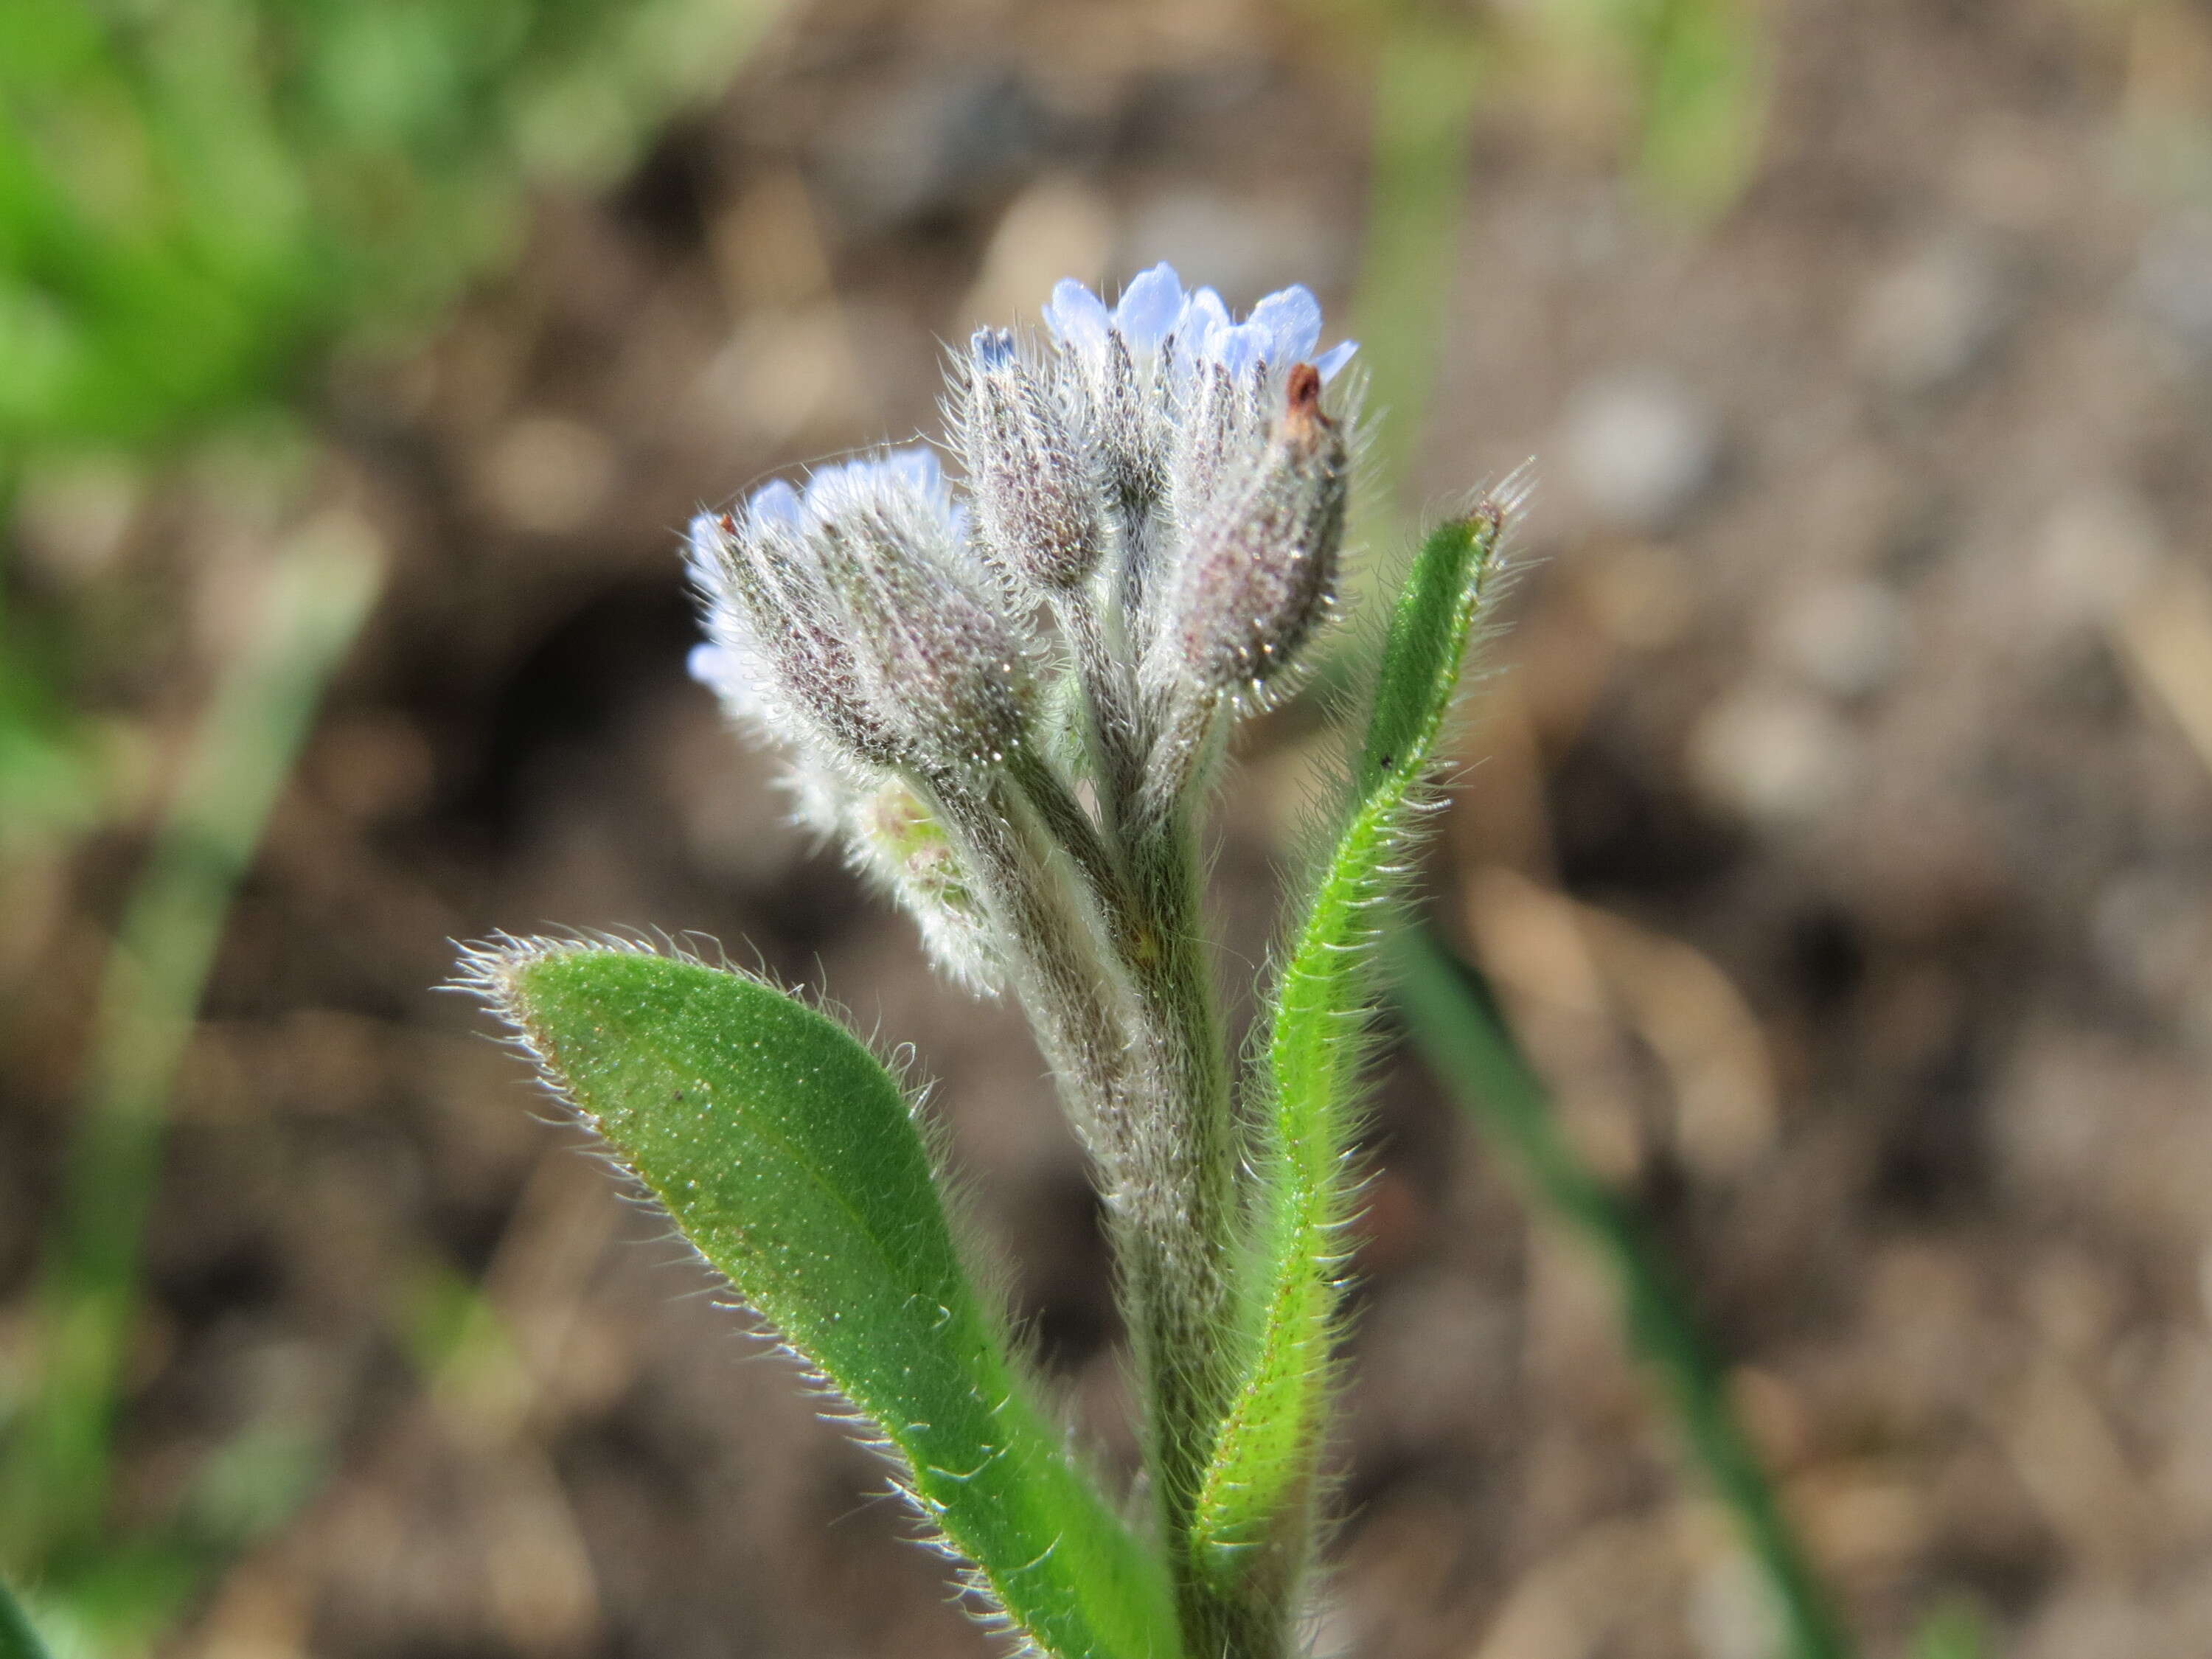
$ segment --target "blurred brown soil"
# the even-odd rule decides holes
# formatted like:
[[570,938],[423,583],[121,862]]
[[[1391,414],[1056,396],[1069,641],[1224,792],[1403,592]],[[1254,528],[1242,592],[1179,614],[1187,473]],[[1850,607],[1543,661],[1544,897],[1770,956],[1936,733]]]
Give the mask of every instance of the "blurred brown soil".
[[[1462,745],[1468,767],[1433,861],[1436,914],[1492,974],[1589,1155],[1647,1196],[1698,1291],[1744,1407],[1870,1654],[1897,1654],[1931,1607],[1963,1600],[2023,1659],[2212,1653],[2212,223],[2148,178],[2162,121],[2212,107],[2212,18],[2202,9],[1804,3],[1779,9],[1770,158],[1747,199],[1708,234],[1686,232],[1619,180],[1605,107],[1504,94],[1482,119],[1436,412],[1413,475],[1429,501],[1540,457],[1521,577]],[[1239,302],[1304,279],[1345,318],[1365,182],[1364,76],[1328,26],[1249,6],[831,3],[794,18],[716,108],[680,124],[619,190],[538,202],[524,258],[404,363],[348,367],[328,391],[312,501],[373,526],[394,561],[391,593],[331,701],[234,919],[178,1109],[125,1431],[125,1516],[159,1515],[210,1449],[252,1420],[293,1419],[335,1445],[334,1476],[298,1522],[236,1566],[174,1648],[195,1655],[957,1655],[983,1652],[883,1486],[648,1213],[625,1206],[461,1000],[434,995],[457,939],[550,927],[696,929],[916,1047],[1017,1305],[1085,1432],[1117,1467],[1131,1455],[1094,1209],[1017,1015],[933,981],[902,925],[784,822],[769,762],[734,744],[684,670],[677,527],[776,467],[933,426],[941,341],[1033,307],[1059,274],[1115,278],[1164,256]],[[1743,1559],[1622,1349],[1604,1285],[1409,1061],[1382,1082],[1343,1456],[1343,1527],[1321,1650],[1407,1659],[1732,1659],[1760,1652],[1760,1608]],[[21,880],[6,926],[0,1284],[19,1322],[102,943],[137,848],[122,836]],[[217,466],[165,476],[100,552],[104,603],[140,642],[106,692],[158,761],[192,711],[264,522]],[[1256,732],[1221,836],[1218,908],[1231,961],[1261,958],[1303,780],[1326,734],[1294,712]],[[424,1308],[454,1281],[479,1283],[499,1322],[434,1352]],[[89,583],[63,515],[33,581]]]

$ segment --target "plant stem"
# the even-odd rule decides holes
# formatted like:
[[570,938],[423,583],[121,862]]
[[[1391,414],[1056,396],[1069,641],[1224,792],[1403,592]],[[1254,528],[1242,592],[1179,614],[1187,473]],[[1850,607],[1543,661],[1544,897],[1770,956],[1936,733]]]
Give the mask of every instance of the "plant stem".
[[924,780],[929,799],[982,895],[1000,936],[1018,950],[1027,972],[1024,998],[1026,1012],[1089,1151],[1106,1179],[1109,1208],[1133,1177],[1133,1117],[1139,1105],[1139,1082],[1128,1024],[1126,994],[1116,995],[1111,955],[1101,934],[1103,919],[1092,913],[1083,895],[1054,870],[1049,841],[1026,796],[996,781],[982,793],[961,779]]
[[1594,1248],[1614,1278],[1630,1340],[1662,1381],[1694,1455],[1731,1514],[1775,1598],[1796,1659],[1850,1659],[1850,1644],[1729,1400],[1723,1366],[1702,1334],[1684,1291],[1636,1206],[1594,1175],[1559,1128],[1542,1087],[1490,1008],[1467,982],[1462,967],[1409,927],[1394,932],[1386,946],[1401,1006],[1417,1045],[1462,1104],[1498,1139],[1533,1194]]
[[[1229,1326],[1228,1267],[1235,1248],[1237,1151],[1227,1060],[1205,945],[1197,836],[1188,790],[1170,797],[1140,791],[1121,824],[1127,873],[1048,763],[1025,756],[994,804],[963,799],[957,788],[944,789],[947,821],[990,890],[1006,893],[1007,919],[1036,976],[1030,1012],[1079,1109],[1101,1125],[1095,1152],[1106,1172],[1116,1255],[1127,1291],[1160,1526],[1175,1567],[1187,1646],[1194,1652],[1273,1659],[1284,1610],[1236,1605],[1196,1565],[1190,1540],[1199,1492],[1234,1380],[1222,1347]],[[1066,890],[1054,894],[1048,853],[1020,846],[1025,822],[1048,830],[1083,877],[1111,947],[1110,964],[1070,942],[1091,934]],[[1126,978],[1129,997],[1121,1011],[1100,988],[1102,977]]]
[[1084,732],[1106,835],[1118,838],[1143,783],[1145,769],[1141,701],[1134,678],[1107,636],[1107,620],[1091,595],[1072,594],[1056,606],[1056,615],[1072,647],[1083,696]]
[[1184,808],[1133,842],[1130,852],[1139,904],[1155,930],[1145,955],[1131,964],[1146,1020],[1168,1062],[1157,1103],[1161,1120],[1153,1132],[1178,1164],[1175,1183],[1179,1202],[1156,1219],[1170,1274],[1154,1301],[1163,1327],[1152,1347],[1152,1391],[1158,1403],[1156,1478],[1159,1484],[1188,1652],[1246,1659],[1273,1659],[1285,1621],[1283,1609],[1241,1604],[1194,1559],[1194,1522],[1213,1441],[1231,1403],[1236,1381],[1225,1346],[1231,1328],[1229,1273],[1237,1244],[1237,1146],[1225,1048],[1203,934],[1200,872],[1194,826]]
[[1115,854],[1097,826],[1050,763],[1032,748],[1025,747],[1008,757],[1008,773],[1046,828],[1075,862],[1114,937],[1116,951],[1127,957],[1129,941],[1143,931],[1133,890]]

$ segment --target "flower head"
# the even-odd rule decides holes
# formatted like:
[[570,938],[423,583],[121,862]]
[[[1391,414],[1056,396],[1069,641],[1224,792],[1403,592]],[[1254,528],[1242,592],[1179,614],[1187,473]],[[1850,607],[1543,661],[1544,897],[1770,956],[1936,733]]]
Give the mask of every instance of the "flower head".
[[867,457],[816,471],[802,494],[779,480],[757,490],[740,514],[702,516],[692,527],[692,569],[703,595],[713,654],[694,665],[740,714],[795,748],[823,747],[860,774],[902,768],[927,772],[997,762],[1024,739],[1030,697],[1030,643],[991,575],[969,554],[968,514],[955,500],[933,452],[918,447]]
[[[740,720],[793,753],[803,816],[842,835],[916,912],[933,941],[973,940],[972,883],[902,803],[986,790],[1026,751],[1024,784],[1076,801],[1078,776],[1042,784],[1036,768],[1079,755],[1110,834],[1115,797],[1198,788],[1217,709],[1243,707],[1275,685],[1330,611],[1340,548],[1353,392],[1328,389],[1354,347],[1321,351],[1322,308],[1303,286],[1272,293],[1239,319],[1212,289],[1188,289],[1164,264],[1137,276],[1111,307],[1079,282],[1060,282],[1044,308],[1042,337],[981,330],[955,362],[948,413],[963,477],[956,486],[926,446],[890,450],[816,470],[801,487],[772,481],[730,513],[703,514],[691,527],[690,563],[708,635],[692,666]],[[964,944],[939,953],[986,978]]]

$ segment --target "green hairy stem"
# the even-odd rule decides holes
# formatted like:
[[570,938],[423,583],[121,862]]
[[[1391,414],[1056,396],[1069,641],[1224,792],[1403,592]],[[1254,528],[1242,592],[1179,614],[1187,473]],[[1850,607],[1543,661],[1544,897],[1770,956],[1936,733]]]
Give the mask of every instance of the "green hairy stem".
[[[1024,1001],[1103,1176],[1108,1219],[1136,1352],[1157,1522],[1176,1567],[1193,1559],[1188,1542],[1207,1449],[1227,1400],[1227,1373],[1217,1353],[1229,1297],[1224,1276],[1235,1227],[1235,1157],[1224,1048],[1202,950],[1194,829],[1180,817],[1128,854],[1139,872],[1130,878],[1048,769],[1026,759],[1012,769],[1022,791],[978,795],[955,780],[940,781],[933,794],[945,823],[997,908],[1000,933],[1024,960]],[[1195,1651],[1254,1651],[1224,1644],[1243,1621],[1201,1574],[1179,1572],[1185,1644]]]
[[1195,826],[1177,816],[1132,849],[1140,902],[1154,921],[1142,956],[1133,966],[1146,1021],[1168,1061],[1161,1088],[1162,1139],[1179,1164],[1171,1203],[1135,1220],[1158,1239],[1165,1273],[1156,1285],[1133,1285],[1156,1327],[1151,1347],[1161,1358],[1150,1375],[1155,1469],[1167,1543],[1177,1571],[1186,1644],[1196,1653],[1261,1653],[1251,1638],[1269,1622],[1196,1567],[1195,1524],[1208,1448],[1228,1402],[1232,1378],[1220,1350],[1231,1304],[1228,1277],[1237,1231],[1237,1150],[1225,1048],[1202,933]]
[[[1106,812],[1102,833],[1048,766],[1027,753],[1010,768],[1027,801],[1086,881],[1131,995],[1126,1012],[1128,1054],[1137,1056],[1146,1097],[1115,1167],[1109,1162],[1109,1213],[1137,1354],[1157,1520],[1178,1575],[1186,1644],[1194,1652],[1257,1653],[1252,1636],[1275,1621],[1239,1607],[1211,1576],[1197,1570],[1192,1535],[1207,1455],[1234,1381],[1219,1350],[1232,1299],[1227,1269],[1235,1255],[1237,1223],[1237,1146],[1227,1053],[1206,946],[1197,825],[1188,797],[1146,799],[1142,791]],[[1058,988],[1031,997],[1033,1017],[1048,1024],[1061,1020]],[[989,825],[969,826],[979,843],[991,837]],[[1194,716],[1203,729],[1212,714],[1203,708]]]

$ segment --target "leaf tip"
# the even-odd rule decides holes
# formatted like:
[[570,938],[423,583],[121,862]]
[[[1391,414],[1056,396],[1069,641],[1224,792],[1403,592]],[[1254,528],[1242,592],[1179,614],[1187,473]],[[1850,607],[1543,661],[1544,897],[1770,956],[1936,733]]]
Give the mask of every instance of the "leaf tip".
[[544,994],[555,988],[537,984],[544,970],[588,956],[666,957],[690,962],[693,957],[672,945],[665,951],[647,939],[598,933],[518,936],[498,931],[483,940],[458,944],[455,974],[440,988],[474,997],[506,1028],[507,1041],[537,1065],[542,1079],[557,1097],[570,1101],[571,1092],[554,1061],[553,1044],[545,1025]]
[[1523,514],[1536,489],[1536,462],[1532,456],[1517,465],[1501,480],[1480,490],[1468,508],[1468,515],[1500,535]]
[[486,939],[458,944],[456,972],[442,988],[475,997],[523,1040],[530,1041],[525,982],[532,968],[556,957],[568,955],[589,947],[580,941],[544,937],[520,937],[497,932]]

